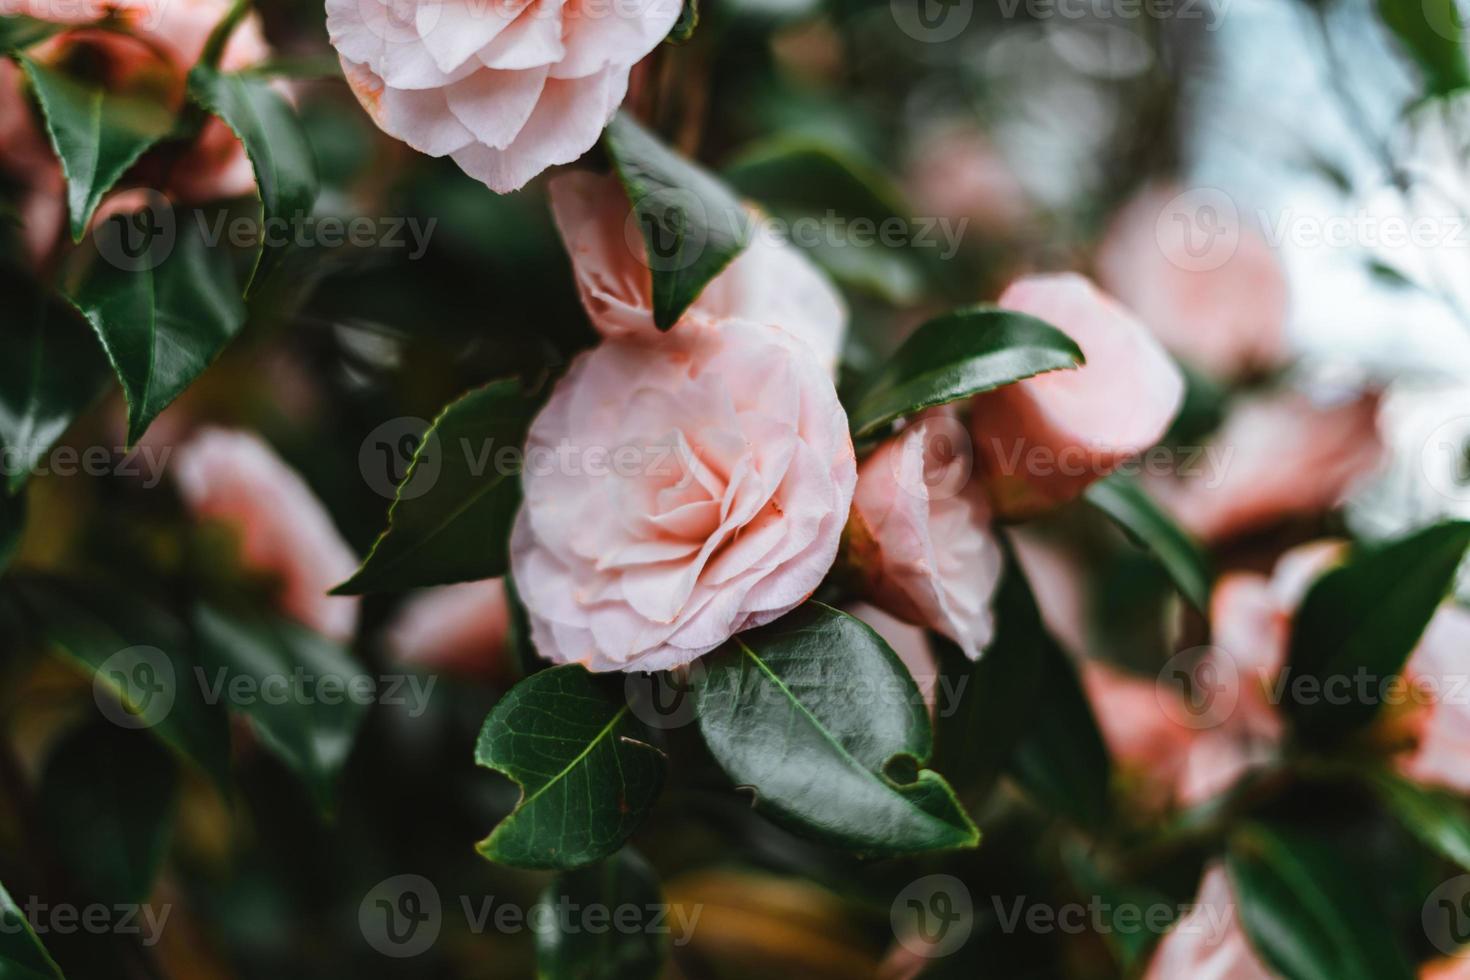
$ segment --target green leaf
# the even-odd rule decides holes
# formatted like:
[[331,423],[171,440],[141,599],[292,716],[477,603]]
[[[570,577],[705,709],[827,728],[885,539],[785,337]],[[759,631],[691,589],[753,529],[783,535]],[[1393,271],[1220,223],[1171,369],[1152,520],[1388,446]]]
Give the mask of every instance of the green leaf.
[[48,22],[25,16],[12,16],[0,17],[0,52],[10,53],[22,50],[47,39],[65,28],[63,24]]
[[1062,332],[1032,316],[986,306],[957,309],[923,324],[899,348],[885,366],[864,388],[850,415],[854,434],[864,436],[897,418],[1050,371],[1074,368],[1085,362],[1081,349]]
[[1424,76],[1427,96],[1442,96],[1470,86],[1470,71],[1465,54],[1464,23],[1456,0],[1378,0],[1377,7],[1382,20],[1418,65]]
[[246,316],[228,250],[208,245],[199,223],[182,214],[175,218],[176,238],[171,252],[159,266],[124,270],[95,251],[84,272],[68,287],[69,299],[93,326],[122,386],[129,409],[128,442],[134,444],[160,412],[179,396],[214,360],[245,323]]
[[19,61],[33,85],[46,120],[46,127],[67,179],[71,234],[74,241],[80,241],[104,195],[144,152],[169,133],[174,124],[174,114],[163,105],[141,97],[113,94],[99,86],[88,85],[22,56]]
[[185,627],[167,611],[112,584],[95,586],[56,579],[30,577],[14,582],[15,594],[38,632],[57,647],[67,660],[91,675],[100,707],[113,712],[113,720],[147,729],[213,780],[226,793],[229,786],[229,734],[226,716],[217,704],[209,704],[199,687]]
[[1041,691],[1024,732],[1012,756],[1008,770],[1030,794],[1052,812],[1059,813],[1083,827],[1095,828],[1107,822],[1111,813],[1111,760],[1077,672],[1069,657],[1051,637],[1043,632],[1044,641],[1040,645]]
[[740,634],[704,663],[708,671],[693,678],[700,729],[712,754],[736,785],[751,789],[756,808],[800,833],[864,855],[891,855],[976,846],[981,836],[941,775],[927,768],[933,738],[924,704],[906,668],[884,641],[861,621],[816,602],[809,602],[773,624]]
[[40,783],[37,805],[48,834],[71,875],[91,897],[114,903],[139,903],[148,897],[168,846],[178,789],[178,770],[170,754],[142,732],[130,731],[99,719],[66,735],[50,754]]
[[1402,824],[1428,847],[1470,872],[1470,810],[1463,799],[1449,792],[1417,785],[1391,774],[1379,773],[1370,778],[1370,782],[1377,796],[1388,810],[1395,814]]
[[107,376],[107,366],[82,318],[67,304],[40,291],[34,283],[8,271],[0,269],[0,294],[7,296],[8,312],[4,329],[0,331],[0,450],[3,454],[5,490],[13,495],[76,417],[98,397]]
[[604,133],[604,143],[628,197],[645,242],[652,279],[652,297],[655,325],[661,330],[670,330],[705,288],[748,244],[750,230],[743,204],[721,181],[660,143],[625,113],[619,113]]
[[4,980],[64,980],[63,973],[49,955],[19,906],[4,887],[0,884],[0,977]]
[[1355,875],[1350,857],[1321,836],[1263,824],[1251,824],[1232,837],[1227,857],[1227,871],[1238,908],[1239,920],[1254,949],[1271,968],[1289,980],[1410,980],[1415,974],[1376,903],[1374,883]]
[[691,39],[700,21],[699,0],[684,0],[679,16],[666,38],[666,43],[681,44]]
[[421,439],[389,510],[389,526],[378,538],[359,570],[333,594],[360,594],[492,578],[508,570],[508,536],[520,498],[518,467],[504,466],[503,449],[520,449],[532,411],[515,380],[501,380],[470,391],[444,409]]
[[301,625],[275,616],[239,614],[201,605],[194,618],[201,644],[199,684],[208,698],[225,701],[232,710],[250,719],[261,743],[301,779],[324,814],[333,810],[337,780],[352,750],[357,733],[366,714],[365,695],[376,691],[376,681],[338,644]]
[[[782,135],[760,141],[744,150],[723,171],[725,178],[741,195],[753,199],[794,228],[803,227],[796,222],[831,224],[832,220],[870,222],[875,232],[885,228],[903,228],[905,242],[890,245],[881,238],[867,243],[841,236],[795,236],[796,242],[839,283],[903,306],[915,302],[924,291],[925,272],[916,243],[920,230],[909,218],[911,211],[892,181],[876,167],[849,149],[809,136]],[[788,16],[792,13],[769,5],[766,16]]]
[[[1424,528],[1387,544],[1358,549],[1347,563],[1326,573],[1314,583],[1293,620],[1288,666],[1291,691],[1311,681],[1323,696],[1286,698],[1285,708],[1300,734],[1315,740],[1330,739],[1369,723],[1378,712],[1379,697],[1357,698],[1359,673],[1382,685],[1398,674],[1453,582],[1456,570],[1470,544],[1470,522],[1447,522]],[[1328,696],[1334,690],[1349,696]]]
[[[540,896],[540,905],[567,911],[568,915],[541,916],[534,921],[538,980],[642,980],[659,976],[667,951],[667,922],[653,920],[662,917],[663,899],[655,873],[637,853],[627,846],[602,862],[559,874]],[[590,918],[595,911],[600,927]]]
[[1209,560],[1200,544],[1177,525],[1145,492],[1137,481],[1118,473],[1091,484],[1085,492],[1087,501],[1104,513],[1135,543],[1149,552],[1156,558],[1184,597],[1200,611],[1207,611],[1214,575]]
[[27,511],[27,503],[24,493],[9,497],[0,492],[0,573],[7,568],[17,552],[24,534]]
[[247,294],[279,264],[290,244],[271,245],[268,241],[279,238],[282,228],[311,214],[318,191],[317,167],[307,138],[291,106],[264,78],[246,73],[224,74],[200,64],[189,73],[189,93],[196,103],[223,120],[242,141],[253,166],[262,205],[262,223],[261,250],[247,286]]
[[665,756],[647,742],[648,734],[621,698],[612,697],[580,665],[566,665],[538,672],[517,684],[487,715],[476,749],[476,763],[504,774],[520,785],[522,796],[516,807],[476,848],[486,859],[517,867],[567,869],[594,862],[616,851],[635,830],[663,787]]
[[993,604],[996,626],[993,640],[979,660],[972,663],[958,648],[946,643],[947,655],[942,662],[959,699],[957,709],[937,722],[936,768],[946,775],[967,802],[983,800],[1004,769],[1031,720],[1042,688],[1043,646],[1053,642],[1047,636],[1033,594],[1013,555],[1007,550],[1005,567]]

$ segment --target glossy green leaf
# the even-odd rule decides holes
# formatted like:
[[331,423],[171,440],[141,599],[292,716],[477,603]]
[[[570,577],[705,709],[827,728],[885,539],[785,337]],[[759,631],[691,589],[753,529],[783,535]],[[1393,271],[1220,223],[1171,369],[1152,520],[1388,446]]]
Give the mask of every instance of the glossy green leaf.
[[359,571],[333,591],[337,594],[362,594],[490,578],[504,574],[508,566],[508,536],[520,498],[518,467],[506,466],[505,449],[520,450],[532,411],[515,380],[503,380],[473,390],[444,408],[420,441],[389,511],[389,526],[377,539]]
[[935,767],[947,777],[966,802],[982,800],[1000,776],[1032,719],[1040,694],[1045,644],[1053,642],[1047,636],[1033,594],[1013,556],[1008,554],[1004,572],[992,605],[996,622],[993,640],[978,661],[971,662],[958,648],[946,643],[943,664],[949,687],[959,697],[955,710],[938,718]]
[[1111,760],[1076,669],[1068,656],[1051,637],[1043,632],[1043,641],[1039,645],[1041,677],[1040,692],[1022,736],[1017,743],[1008,770],[1028,793],[1052,812],[1060,814],[1082,826],[1095,828],[1107,822],[1111,813]]
[[0,884],[0,980],[64,980],[63,973],[46,950],[19,906],[4,887]]
[[1470,809],[1461,797],[1442,790],[1420,786],[1394,775],[1383,773],[1370,778],[1373,789],[1386,808],[1398,818],[1400,823],[1431,849],[1470,872]]
[[183,392],[214,360],[245,323],[246,315],[228,249],[209,246],[198,222],[182,214],[175,221],[176,239],[169,254],[159,266],[125,270],[95,252],[84,270],[68,288],[69,298],[94,328],[122,386],[129,410],[128,443],[136,442],[158,414]]
[[1106,515],[1136,543],[1156,558],[1184,597],[1200,611],[1207,611],[1213,580],[1211,564],[1201,545],[1186,532],[1148,496],[1135,479],[1115,474],[1092,484],[1085,492],[1086,500]]
[[665,765],[664,755],[648,743],[648,733],[627,706],[578,665],[566,665],[538,672],[517,684],[487,716],[476,749],[476,763],[504,774],[520,785],[522,796],[516,807],[476,848],[491,861],[521,867],[567,869],[594,862],[616,851],[636,829],[662,789]]
[[27,503],[25,496],[22,492],[10,497],[0,493],[0,572],[4,571],[9,565],[20,545],[26,525]]
[[1293,620],[1288,666],[1292,692],[1310,681],[1323,696],[1286,698],[1285,708],[1300,734],[1313,739],[1329,739],[1368,723],[1378,713],[1379,697],[1357,698],[1360,673],[1374,682],[1371,694],[1400,671],[1453,582],[1454,575],[1470,543],[1470,522],[1446,522],[1421,529],[1394,541],[1357,550],[1347,563],[1328,572],[1314,583]]
[[1232,837],[1227,857],[1227,871],[1238,908],[1238,920],[1260,958],[1287,980],[1410,980],[1415,974],[1375,901],[1375,884],[1356,875],[1350,857],[1322,836],[1276,826],[1251,823]]
[[[925,287],[925,271],[916,241],[921,233],[934,234],[934,226],[920,226],[909,219],[910,209],[893,182],[876,167],[845,147],[812,137],[784,134],[760,141],[744,150],[722,171],[725,178],[741,195],[750,198],[795,229],[797,222],[863,221],[871,224],[875,236],[871,242],[852,235],[793,236],[801,247],[838,282],[891,303],[905,305],[918,301]],[[903,229],[904,241],[890,244],[876,234],[885,229]],[[790,17],[794,11],[767,4],[763,16]],[[936,240],[934,244],[948,247],[948,243]],[[746,4],[751,13],[755,4]]]
[[1085,362],[1081,349],[1062,332],[1032,316],[985,306],[956,309],[921,325],[903,344],[861,392],[850,414],[851,427],[857,436],[868,435],[894,419],[1050,371],[1074,368]]
[[3,452],[5,489],[13,495],[28,479],[31,472],[75,419],[102,392],[108,373],[107,365],[83,319],[67,303],[41,292],[32,282],[0,268],[0,292],[8,298],[7,319],[0,333],[0,448]]
[[110,93],[100,86],[86,84],[22,56],[19,60],[35,90],[44,115],[48,134],[66,175],[71,234],[75,241],[80,241],[104,195],[146,150],[168,134],[174,125],[174,115],[166,106],[145,98]]
[[691,39],[699,24],[700,19],[699,0],[684,0],[679,16],[666,38],[667,43],[682,44]]
[[694,677],[699,725],[709,750],[735,784],[751,791],[756,808],[800,833],[864,855],[877,856],[976,846],[980,834],[941,775],[925,767],[931,755],[932,735],[926,709],[907,669],[883,640],[860,620],[813,601],[768,626],[737,635],[720,651],[704,660],[705,674]]
[[196,680],[195,662],[184,625],[168,612],[140,596],[128,593],[113,585],[93,585],[54,579],[26,578],[13,583],[16,596],[35,630],[57,647],[61,654],[92,677],[100,707],[115,720],[150,731],[227,791],[229,783],[229,734],[226,716],[218,705],[207,702]]
[[92,898],[114,903],[137,903],[147,899],[169,843],[178,791],[178,773],[174,759],[162,746],[142,732],[123,729],[102,719],[64,735],[49,757],[39,787],[37,805],[48,834],[71,875]]
[[261,249],[246,291],[252,290],[279,264],[290,244],[271,244],[270,239],[291,238],[284,233],[290,223],[310,215],[318,190],[316,164],[307,138],[291,106],[271,86],[266,78],[244,73],[222,73],[199,64],[189,75],[189,92],[194,101],[224,121],[242,141],[253,167],[262,204],[262,227],[271,234],[261,234]]
[[262,744],[300,778],[324,813],[333,810],[337,780],[350,754],[367,709],[364,699],[376,691],[376,682],[340,645],[293,621],[272,616],[240,614],[202,606],[196,611],[195,622],[201,645],[198,684],[205,696],[248,718]]
[[543,906],[567,911],[567,915],[541,916],[534,921],[538,980],[644,980],[659,976],[667,952],[669,923],[662,913],[663,897],[653,870],[633,849],[626,847],[601,862],[557,875],[538,899]]
[[604,133],[604,143],[628,197],[645,242],[652,279],[652,299],[655,324],[663,331],[671,328],[706,287],[748,244],[750,230],[743,204],[721,181],[665,146],[625,113],[619,113]]
[[22,50],[50,37],[64,29],[64,25],[40,20],[31,17],[11,15],[0,17],[0,52],[8,53]]
[[1423,72],[1427,96],[1447,95],[1470,86],[1470,67],[1466,60],[1464,22],[1457,0],[1376,0],[1380,17]]

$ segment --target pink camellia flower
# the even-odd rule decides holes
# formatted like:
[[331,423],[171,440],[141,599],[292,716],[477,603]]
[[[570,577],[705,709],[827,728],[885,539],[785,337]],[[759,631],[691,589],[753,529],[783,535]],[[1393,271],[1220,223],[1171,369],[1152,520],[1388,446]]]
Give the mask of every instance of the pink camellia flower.
[[1409,721],[1416,737],[1415,745],[1399,762],[1399,769],[1413,781],[1470,794],[1470,695],[1465,692],[1466,651],[1470,649],[1470,610],[1452,603],[1441,608],[1430,623],[1419,645],[1406,666],[1405,675],[1417,693]]
[[[656,335],[652,309],[652,279],[643,239],[631,216],[631,207],[618,178],[579,171],[559,175],[547,184],[554,218],[571,258],[581,300],[595,326],[606,336]],[[846,330],[848,311],[838,291],[801,250],[764,232],[754,235],[748,247],[708,284],[685,316],[707,319],[739,319],[778,326],[807,343],[829,370],[835,370]],[[747,221],[747,215],[731,215],[729,221]]]
[[1185,388],[1181,373],[1148,330],[1116,302],[1079,274],[1027,277],[1012,284],[999,299],[999,306],[1041,318],[1070,336],[1083,351],[1087,363],[1077,369],[1043,374],[980,395],[972,400],[972,429],[982,474],[997,512],[1008,519],[1034,516],[1076,497],[1086,486],[1161,439],[1181,404]]
[[937,631],[953,640],[972,659],[978,658],[992,637],[993,623],[990,602],[1001,576],[1002,554],[989,529],[989,510],[976,485],[969,483],[969,457],[955,457],[948,438],[949,416],[931,413],[917,420],[877,449],[861,466],[847,533],[849,559],[864,578],[868,600],[902,619]]
[[657,670],[684,664],[724,643],[733,633],[772,621],[807,598],[823,579],[835,557],[857,478],[846,416],[826,372],[806,346],[776,327],[729,320],[689,322],[656,339],[611,339],[577,357],[530,428],[522,478],[524,502],[511,534],[512,572],[530,616],[533,640],[542,655],[557,662],[579,662],[593,670]]
[[402,5],[383,0],[327,0],[327,28],[353,92],[381,129],[431,157],[449,155],[467,173],[501,194],[518,188],[551,165],[572,162],[591,147],[623,101],[631,68],[666,36],[682,10],[680,0],[625,0],[613,3],[578,0],[464,0]]
[[893,649],[910,673],[931,716],[935,714],[939,675],[939,667],[924,630],[901,620],[874,606],[861,602],[853,602],[843,610],[861,621],[871,628]]
[[[0,14],[27,16],[72,27],[28,50],[27,55],[43,65],[59,68],[79,59],[96,71],[110,92],[161,98],[174,110],[183,106],[187,73],[198,62],[210,33],[228,11],[230,0],[79,0],[61,5],[40,0],[0,0]],[[0,168],[23,184],[22,211],[28,253],[39,263],[64,233],[66,211],[65,186],[61,166],[25,94],[23,73],[7,60],[0,63]],[[193,142],[176,157],[160,163],[146,155],[135,168],[151,171],[146,181],[179,202],[198,203],[246,195],[255,189],[253,171],[242,144],[222,121],[210,116]],[[271,52],[253,12],[235,28],[221,55],[221,67],[231,72],[265,61]],[[119,189],[97,211],[98,217],[136,208],[146,199]],[[107,29],[90,26],[105,19]]]
[[1153,677],[1136,676],[1095,659],[1085,659],[1079,664],[1081,680],[1111,758],[1134,795],[1151,809],[1173,803],[1175,791],[1183,773],[1198,731],[1178,721],[1185,711],[1181,701],[1172,711],[1166,708],[1167,700],[1178,696],[1171,688],[1161,687]]
[[410,598],[387,628],[387,646],[396,660],[432,669],[471,674],[494,674],[502,672],[510,625],[510,610],[502,578],[454,584],[428,589]]
[[[1255,228],[1242,222],[1232,249],[1229,241],[1201,240],[1214,229],[1194,226],[1211,219],[1207,203],[1192,201],[1179,186],[1149,188],[1120,209],[1101,244],[1097,260],[1099,282],[1141,318],[1177,357],[1204,373],[1222,379],[1233,379],[1278,366],[1286,356],[1285,327],[1288,309],[1288,288],[1285,273],[1274,251]],[[1220,227],[1219,232],[1233,235],[1238,229]],[[1203,250],[1206,244],[1220,252]]]
[[1144,980],[1271,980],[1275,976],[1264,964],[1249,942],[1238,919],[1237,904],[1224,867],[1217,861],[1206,867],[1193,907],[1171,927],[1156,949]]
[[1244,399],[1232,409],[1222,429],[1212,439],[1194,472],[1176,477],[1153,477],[1148,483],[1157,500],[1188,530],[1208,542],[1263,529],[1288,518],[1313,515],[1334,507],[1355,483],[1379,467],[1385,453],[1376,422],[1379,397],[1371,393],[1340,404],[1318,407],[1304,393],[1289,391]]
[[280,583],[280,606],[287,615],[331,638],[345,641],[355,632],[359,601],[354,597],[330,597],[327,592],[354,572],[358,561],[305,481],[253,433],[206,428],[178,449],[174,465],[175,479],[184,502],[197,519],[224,523],[239,533],[241,562],[253,572],[274,576]]
[[997,151],[983,132],[970,125],[961,124],[943,127],[922,135],[913,149],[907,175],[909,197],[917,213],[964,222],[991,236],[1013,235],[1025,222],[1032,209],[1025,189],[1008,163]]

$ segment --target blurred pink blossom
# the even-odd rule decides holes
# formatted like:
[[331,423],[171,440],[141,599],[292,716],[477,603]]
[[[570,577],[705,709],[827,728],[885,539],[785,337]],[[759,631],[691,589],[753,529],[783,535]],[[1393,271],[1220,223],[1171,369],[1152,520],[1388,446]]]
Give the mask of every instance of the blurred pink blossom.
[[1158,945],[1145,975],[1145,980],[1273,980],[1273,973],[1267,969],[1250,944],[1239,922],[1238,907],[1223,864],[1215,862],[1206,867],[1193,908],[1174,924]]
[[396,660],[432,669],[471,674],[496,674],[503,671],[510,624],[510,612],[503,579],[497,578],[436,587],[417,593],[407,601],[387,628],[387,646]]
[[931,716],[935,713],[939,667],[924,630],[901,620],[874,606],[861,602],[854,602],[845,607],[844,611],[862,621],[876,632],[898,655],[914,680]]
[[324,507],[301,477],[254,433],[206,427],[176,451],[173,474],[185,503],[197,519],[225,524],[238,534],[241,560],[250,571],[276,577],[280,584],[279,604],[284,613],[328,637],[344,641],[355,633],[359,602],[356,597],[328,596],[329,590],[352,575],[358,559],[340,535]]
[[1082,276],[1071,273],[1023,278],[1007,288],[998,301],[1000,307],[1033,315],[1067,333],[1081,349],[1087,362],[1076,369],[1048,372],[977,396],[971,402],[971,425],[980,469],[997,512],[1008,519],[1034,516],[1077,497],[1091,482],[1108,474],[1123,461],[1155,444],[1163,435],[1183,402],[1183,376],[1154,338],[1128,311]]
[[1239,222],[1239,239],[1223,263],[1202,265],[1188,252],[1190,230],[1170,222],[1170,204],[1186,191],[1178,186],[1155,186],[1142,191],[1119,211],[1106,233],[1097,257],[1098,279],[1105,288],[1140,316],[1172,353],[1196,369],[1219,379],[1235,379],[1278,366],[1286,357],[1285,327],[1288,308],[1288,289],[1285,273],[1274,251],[1249,222]]

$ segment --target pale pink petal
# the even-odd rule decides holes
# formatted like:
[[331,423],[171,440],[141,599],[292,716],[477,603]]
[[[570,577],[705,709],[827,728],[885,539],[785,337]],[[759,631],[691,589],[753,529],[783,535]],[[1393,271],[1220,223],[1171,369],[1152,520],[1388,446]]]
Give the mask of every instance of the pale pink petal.
[[979,395],[972,402],[972,427],[977,455],[996,511],[1007,517],[1028,517],[1068,501],[1126,459],[1153,445],[1165,432],[1181,404],[1185,386],[1177,368],[1149,332],[1122,307],[1080,275],[1066,274],[1026,278],[1013,283],[1000,298],[999,306],[1038,317],[1070,336],[1084,352],[1086,364],[1076,369],[1046,373]]
[[1192,210],[1181,212],[1169,206],[1186,191],[1177,185],[1148,188],[1118,212],[1101,246],[1097,261],[1099,282],[1138,315],[1173,353],[1197,369],[1218,378],[1231,379],[1274,368],[1286,358],[1285,327],[1288,309],[1288,289],[1285,273],[1275,253],[1252,225],[1241,222],[1234,248],[1216,258],[1199,253],[1201,228],[1188,226],[1204,217]]
[[566,53],[562,42],[563,30],[561,11],[563,0],[536,0],[496,39],[478,52],[476,57],[485,67],[505,70],[539,68],[548,68],[561,60]]
[[458,69],[512,25],[528,5],[528,0],[433,0],[418,5],[414,13],[414,25],[423,45],[441,71],[447,74]]
[[1240,924],[1237,904],[1223,865],[1216,861],[1207,866],[1193,908],[1173,925],[1156,950],[1145,975],[1146,980],[1273,980],[1273,976],[1250,945]]
[[1415,719],[1420,734],[1417,746],[1400,764],[1404,773],[1416,781],[1462,793],[1470,793],[1470,610],[1449,603],[1437,612],[1407,666],[1406,674],[1422,694],[1407,709],[1422,711],[1423,717]]
[[307,484],[253,433],[206,428],[178,450],[174,463],[174,477],[187,507],[198,519],[225,523],[239,535],[241,560],[251,571],[276,577],[281,584],[281,611],[327,636],[341,641],[350,638],[356,628],[358,601],[355,597],[329,596],[328,591],[354,573],[358,561]]
[[876,632],[895,652],[908,670],[918,688],[924,704],[932,717],[937,709],[936,694],[938,689],[939,667],[924,630],[903,621],[874,606],[859,602],[846,605],[843,611],[862,621]]
[[349,86],[360,102],[381,128],[429,156],[445,156],[473,143],[474,135],[456,118],[446,99],[446,89],[403,90],[384,86],[382,81],[365,66],[351,63],[343,59],[343,66]]
[[549,166],[573,161],[591,148],[621,102],[627,83],[627,69],[613,66],[593,75],[575,79],[548,79],[541,98],[526,124],[511,143],[502,149],[476,144],[467,145],[452,155],[465,172],[500,194],[515,190]]
[[531,69],[523,71],[499,71],[484,69],[448,87],[445,91],[448,107],[456,119],[483,145],[499,148],[507,146],[526,124],[543,90],[546,78],[545,69]]
[[1233,406],[1222,429],[1211,438],[1204,457],[1193,471],[1177,477],[1152,478],[1149,488],[1182,525],[1202,539],[1214,541],[1265,529],[1289,518],[1316,515],[1337,505],[1356,483],[1375,471],[1383,460],[1384,449],[1377,426],[1378,397],[1371,393],[1341,404],[1317,406],[1303,393],[1287,391],[1250,397]]
[[566,56],[551,69],[553,78],[579,78],[599,72],[610,66],[630,66],[641,59],[663,40],[675,23],[682,8],[682,0],[568,0],[564,12]]
[[433,588],[412,596],[387,628],[387,644],[395,659],[433,669],[478,674],[502,673],[511,618],[503,579],[491,579]]

